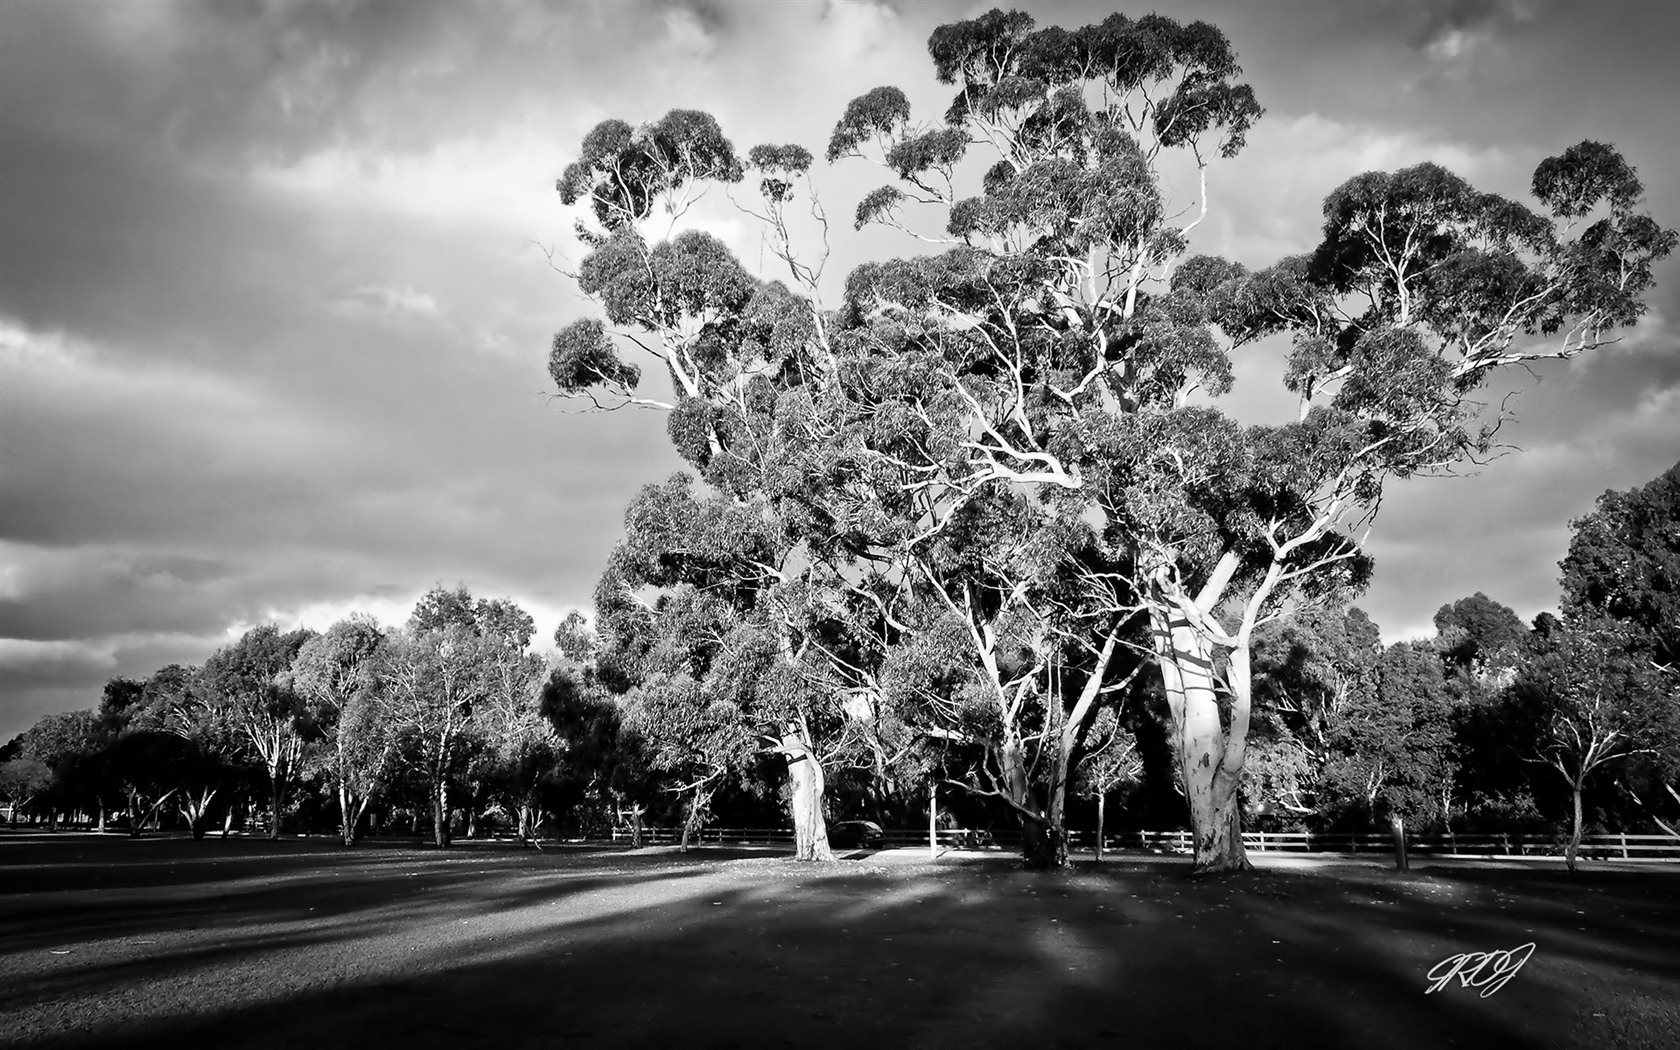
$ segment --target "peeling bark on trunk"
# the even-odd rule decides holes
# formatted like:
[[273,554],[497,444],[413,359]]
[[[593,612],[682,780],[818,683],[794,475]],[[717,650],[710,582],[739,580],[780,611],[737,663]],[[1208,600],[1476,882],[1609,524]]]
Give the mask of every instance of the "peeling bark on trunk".
[[1051,870],[1066,867],[1068,862],[1065,831],[1044,819],[1034,819],[1022,813],[1023,865],[1030,870]]
[[1232,689],[1245,691],[1232,705],[1241,708],[1241,719],[1234,718],[1228,734],[1221,722],[1216,693],[1212,643],[1182,618],[1152,612],[1152,634],[1172,721],[1173,738],[1179,760],[1181,784],[1188,802],[1194,848],[1193,874],[1251,870],[1241,838],[1237,792],[1241,770],[1241,748],[1247,736],[1246,691],[1249,685],[1246,649],[1232,654],[1233,665],[1228,676]]
[[688,811],[683,826],[680,847],[680,851],[686,853],[691,847],[691,841],[699,828],[705,805],[709,800],[710,794],[703,788],[695,788],[691,795]]
[[807,733],[802,726],[790,724],[783,733],[781,748],[785,755],[791,780],[790,804],[795,833],[795,860],[829,863],[835,859],[829,844],[823,810],[824,774],[811,747]]
[[[1011,736],[997,753],[1003,770],[1003,786],[1021,821],[1021,867],[1037,872],[1057,866],[1052,836],[1047,833],[1048,823],[1026,783],[1026,757],[1021,750],[1021,742]],[[1062,849],[1062,863],[1067,862],[1067,850]]]

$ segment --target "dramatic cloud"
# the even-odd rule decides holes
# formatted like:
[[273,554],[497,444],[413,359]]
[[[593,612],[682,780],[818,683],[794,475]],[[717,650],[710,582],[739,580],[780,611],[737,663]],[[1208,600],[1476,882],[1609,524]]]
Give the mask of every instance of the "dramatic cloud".
[[[550,397],[545,355],[552,332],[590,308],[563,274],[578,254],[553,184],[587,130],[606,116],[648,121],[677,106],[708,109],[740,148],[767,141],[821,146],[847,99],[884,83],[904,87],[919,118],[937,119],[951,91],[933,80],[924,43],[933,27],[989,3],[216,3],[184,2],[15,2],[0,6],[0,178],[9,204],[0,210],[0,741],[47,712],[94,704],[103,680],[202,659],[252,624],[325,625],[355,609],[394,623],[437,581],[514,597],[537,615],[542,633],[587,601],[635,489],[679,469],[657,413],[578,414]],[[1680,224],[1680,146],[1645,115],[1677,87],[1668,51],[1680,21],[1664,4],[1186,4],[1167,13],[1209,20],[1228,32],[1267,111],[1242,158],[1218,172],[1198,247],[1258,265],[1314,242],[1323,194],[1354,173],[1436,160],[1490,188],[1521,197],[1536,161],[1586,136],[1616,143],[1645,176],[1653,210]],[[1518,419],[1501,435],[1524,451],[1488,464],[1477,477],[1396,485],[1372,534],[1379,574],[1364,603],[1390,637],[1427,631],[1434,608],[1479,588],[1530,616],[1553,603],[1568,526],[1605,488],[1638,485],[1680,458],[1680,271],[1667,266],[1651,317],[1609,353],[1519,377]],[[914,250],[891,232],[851,233],[850,211],[881,174],[852,163],[814,173],[834,222],[827,290],[862,258]],[[1264,346],[1240,362],[1233,411],[1262,419],[1290,409]],[[715,191],[688,217],[771,274],[756,227]],[[1078,24],[1108,13],[1084,3],[1029,3],[1039,21]]]

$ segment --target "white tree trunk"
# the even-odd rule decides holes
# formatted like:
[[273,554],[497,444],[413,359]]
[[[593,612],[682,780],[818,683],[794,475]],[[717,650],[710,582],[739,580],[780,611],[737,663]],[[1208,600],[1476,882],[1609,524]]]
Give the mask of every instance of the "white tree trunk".
[[796,860],[827,862],[835,859],[829,844],[823,809],[824,776],[802,727],[789,724],[782,738],[782,749],[786,756],[791,782],[790,804],[795,832]]
[[1233,717],[1229,735],[1221,723],[1216,692],[1213,643],[1180,617],[1152,611],[1152,633],[1172,721],[1173,739],[1178,754],[1181,783],[1188,804],[1194,844],[1193,871],[1198,874],[1251,869],[1242,843],[1237,793],[1241,770],[1241,746],[1246,740],[1248,672],[1246,650],[1234,653],[1228,683],[1243,694],[1233,700],[1233,709],[1240,709],[1240,717]]

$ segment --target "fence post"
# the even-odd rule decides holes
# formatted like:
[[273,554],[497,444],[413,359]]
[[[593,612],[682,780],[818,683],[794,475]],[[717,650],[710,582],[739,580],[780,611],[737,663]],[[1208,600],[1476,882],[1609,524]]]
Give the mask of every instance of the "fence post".
[[1627,836],[1625,832],[1620,834],[1620,840],[1622,855],[1622,859],[1628,859],[1629,855],[1627,843]]

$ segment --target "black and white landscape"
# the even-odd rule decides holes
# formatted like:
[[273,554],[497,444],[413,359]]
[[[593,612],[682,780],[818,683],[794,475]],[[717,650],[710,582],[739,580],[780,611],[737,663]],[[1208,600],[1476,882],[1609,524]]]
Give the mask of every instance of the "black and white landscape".
[[1677,9],[1654,3],[1033,3],[1015,11],[946,2],[18,2],[0,13],[0,1025],[24,1044],[761,1045],[1231,1044],[1661,1046],[1680,1022],[1673,990],[1680,807],[1680,145],[1660,116],[1676,93]]

